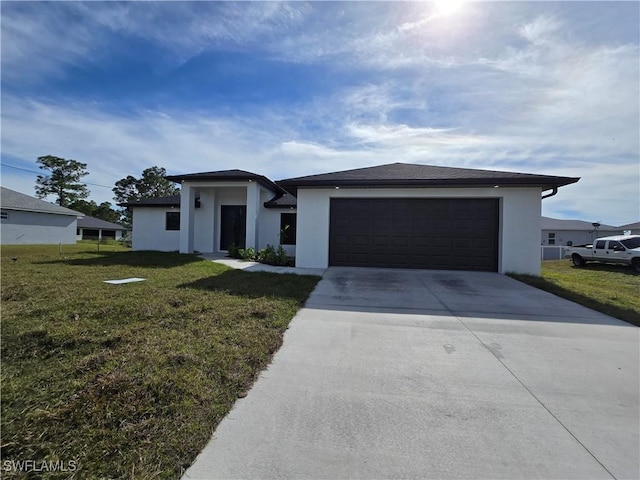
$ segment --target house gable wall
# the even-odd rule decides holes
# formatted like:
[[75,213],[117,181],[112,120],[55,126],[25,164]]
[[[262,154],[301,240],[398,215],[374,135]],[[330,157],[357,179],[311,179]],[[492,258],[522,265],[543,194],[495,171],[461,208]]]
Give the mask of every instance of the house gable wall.
[[306,268],[324,268],[328,267],[329,241],[329,211],[331,198],[359,197],[380,198],[498,198],[500,202],[500,223],[499,238],[498,271],[502,273],[511,272],[527,273],[537,275],[540,271],[539,243],[541,207],[541,188],[435,188],[375,189],[326,189],[300,188],[298,192],[297,250],[296,266]]
[[1,243],[6,245],[13,244],[76,244],[77,216],[73,215],[63,215],[15,210],[3,209],[9,218],[1,220],[1,228],[0,233]]

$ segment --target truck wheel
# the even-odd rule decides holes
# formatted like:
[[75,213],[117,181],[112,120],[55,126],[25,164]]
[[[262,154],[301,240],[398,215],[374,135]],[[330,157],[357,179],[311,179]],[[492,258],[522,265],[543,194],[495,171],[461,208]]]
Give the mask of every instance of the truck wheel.
[[632,262],[632,266],[638,274],[639,272],[640,274],[640,259],[636,259]]
[[572,254],[572,259],[573,265],[575,265],[577,267],[581,267],[585,265],[585,261],[584,260],[580,255],[574,254],[573,256]]

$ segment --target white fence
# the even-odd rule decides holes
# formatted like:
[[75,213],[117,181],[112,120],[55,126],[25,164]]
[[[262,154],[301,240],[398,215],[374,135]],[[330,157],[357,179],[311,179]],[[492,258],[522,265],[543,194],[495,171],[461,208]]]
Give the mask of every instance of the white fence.
[[565,250],[565,246],[558,245],[556,246],[543,245],[541,248],[541,260],[559,260],[564,258]]

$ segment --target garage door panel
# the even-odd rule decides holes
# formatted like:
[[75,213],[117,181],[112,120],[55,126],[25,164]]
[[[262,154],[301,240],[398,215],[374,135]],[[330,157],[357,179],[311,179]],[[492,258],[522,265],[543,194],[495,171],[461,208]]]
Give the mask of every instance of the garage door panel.
[[498,246],[498,199],[449,199],[342,198],[344,199],[331,199],[329,257],[330,265],[399,267],[482,270],[496,271]]
[[336,235],[334,238],[334,243],[338,246],[348,246],[350,241],[350,237],[347,235]]
[[389,244],[389,238],[388,236],[378,235],[374,235],[371,237],[372,241],[371,243],[373,247],[387,247]]
[[411,246],[417,248],[426,248],[430,245],[430,241],[429,237],[422,235],[413,235],[411,238]]

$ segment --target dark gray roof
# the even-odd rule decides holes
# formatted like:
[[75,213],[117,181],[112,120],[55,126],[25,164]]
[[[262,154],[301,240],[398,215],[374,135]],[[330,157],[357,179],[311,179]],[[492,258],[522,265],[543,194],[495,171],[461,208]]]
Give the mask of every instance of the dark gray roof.
[[180,207],[180,194],[164,197],[144,199],[137,201],[122,203],[118,204],[121,206],[132,207]]
[[185,181],[239,181],[253,180],[260,183],[276,192],[286,193],[285,191],[275,183],[264,176],[241,170],[233,169],[231,170],[227,170],[177,175],[167,176],[166,178],[171,181],[178,183]]
[[290,191],[302,187],[337,187],[341,186],[356,187],[399,187],[422,186],[440,187],[533,186],[548,189],[577,182],[580,178],[572,177],[562,177],[521,173],[448,167],[415,164],[396,163],[385,165],[286,179],[277,183]]
[[295,208],[297,205],[297,199],[292,195],[288,193],[281,195],[277,196],[267,202],[263,203],[266,208]]
[[59,206],[4,187],[0,187],[0,207],[3,209],[35,212],[42,213],[74,216],[81,217],[85,214],[63,207]]
[[[557,219],[543,216],[541,220],[541,229],[543,230],[586,231],[590,231],[594,230],[593,222],[577,220],[573,220]],[[620,230],[620,227],[617,227],[605,224],[601,224],[598,227],[599,230],[614,231]]]
[[98,229],[119,230],[128,230],[121,225],[109,222],[104,220],[89,216],[86,216],[78,220],[77,224],[78,228]]

